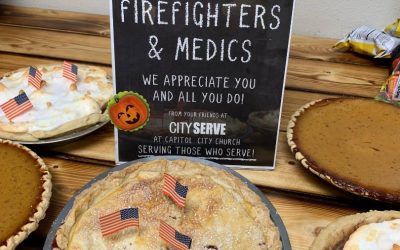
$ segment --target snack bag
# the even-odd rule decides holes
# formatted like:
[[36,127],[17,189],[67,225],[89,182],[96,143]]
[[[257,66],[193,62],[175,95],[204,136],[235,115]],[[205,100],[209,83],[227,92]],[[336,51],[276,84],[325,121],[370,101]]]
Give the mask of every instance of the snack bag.
[[357,53],[373,56],[376,58],[391,58],[392,53],[400,44],[400,38],[393,37],[382,31],[365,26],[360,26],[362,27],[357,28],[337,43],[334,47],[339,49],[346,50],[351,50]]
[[383,85],[378,96],[377,95],[376,99],[387,102],[395,104],[400,106],[400,58],[396,58],[393,62],[393,71],[389,77],[387,79]]
[[400,37],[400,18],[398,18],[395,22],[387,26],[384,31],[390,35],[397,37]]

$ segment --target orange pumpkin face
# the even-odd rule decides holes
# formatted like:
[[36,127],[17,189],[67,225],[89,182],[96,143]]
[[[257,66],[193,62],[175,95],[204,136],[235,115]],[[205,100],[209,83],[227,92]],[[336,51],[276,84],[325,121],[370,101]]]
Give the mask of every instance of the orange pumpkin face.
[[113,122],[118,128],[123,130],[130,131],[135,129],[141,126],[147,122],[149,115],[148,108],[144,100],[133,94],[128,94],[119,98],[119,95],[114,96],[115,103],[109,107],[109,113],[110,117]]

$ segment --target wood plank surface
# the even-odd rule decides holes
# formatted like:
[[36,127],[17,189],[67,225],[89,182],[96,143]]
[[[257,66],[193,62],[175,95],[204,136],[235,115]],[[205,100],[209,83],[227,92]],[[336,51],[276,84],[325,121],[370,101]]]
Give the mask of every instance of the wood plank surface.
[[51,30],[66,32],[103,36],[109,36],[109,17],[105,15],[90,14],[57,10],[56,10],[22,7],[18,6],[0,5],[0,25],[6,25],[26,27],[34,29]]
[[377,67],[381,67],[388,68],[388,60],[377,60],[370,57],[338,50],[332,47],[337,43],[338,39],[316,37],[304,36],[293,35],[291,40],[290,57],[311,60],[330,62],[338,63],[343,64],[364,65],[368,65]]
[[66,203],[73,195],[77,191],[89,181],[101,173],[110,169],[109,167],[96,164],[78,162],[51,157],[43,157],[43,158],[51,173],[53,186],[52,191],[52,197],[50,203],[50,207],[46,213],[46,219],[41,223],[37,232],[42,238],[46,235],[52,223]]
[[[277,165],[275,171],[255,171],[243,170],[237,171],[257,185],[278,189],[329,197],[351,198],[353,196],[335,188],[325,182],[301,166],[294,158],[287,145],[285,133],[288,121],[293,112],[306,103],[310,101],[322,98],[333,97],[332,95],[319,94],[315,93],[308,93],[296,91],[287,91],[285,98],[283,112],[281,122],[281,132],[279,136],[277,159]],[[108,161],[111,166],[115,160],[114,141],[113,127],[109,125],[81,140],[48,149],[54,152],[65,154],[65,158],[75,159],[86,161],[89,159],[101,162]]]
[[335,205],[328,202],[314,201],[299,197],[291,197],[283,196],[282,194],[265,191],[264,192],[277,210],[283,221],[288,232],[289,237],[293,250],[308,250],[316,236],[317,236],[321,229],[325,227],[330,223],[343,216],[360,212],[362,210],[344,206]]
[[[0,76],[10,72],[24,67],[47,64],[58,63],[62,63],[65,59],[53,59],[45,57],[39,57],[10,53],[0,52]],[[110,75],[112,70],[110,66],[104,66],[104,65],[91,62],[87,62],[86,64],[95,65],[103,69]],[[70,60],[70,62],[75,63],[79,63],[78,61]]]
[[323,62],[293,58],[290,58],[288,66],[288,71],[286,83],[286,89],[293,89],[325,93],[331,93],[343,95],[348,95],[370,97],[377,95],[382,85],[387,77],[388,69],[386,68],[351,64],[347,65],[329,62]]
[[100,63],[107,64],[111,64],[110,41],[109,37],[91,36],[87,35],[61,32],[26,28],[0,25],[0,51],[25,54],[30,55],[69,60]]
[[[110,36],[109,19],[108,15],[101,15],[73,12],[22,7],[16,6],[0,5],[0,25],[7,25],[24,27],[28,27],[34,29],[39,29],[61,31],[71,33],[79,33],[102,36]],[[299,58],[303,59],[321,61],[351,64],[368,65],[382,67],[386,68],[388,64],[387,60],[374,60],[366,56],[361,56],[353,53],[341,52],[332,47],[339,39],[310,37],[292,35],[290,56],[294,58]]]
[[[371,209],[383,209],[392,207],[356,197],[331,186],[302,167],[296,162],[286,143],[286,126],[292,113],[307,102],[318,99],[348,95],[367,97],[374,97],[378,92],[381,84],[387,76],[388,61],[379,61],[351,53],[339,52],[331,47],[338,40],[323,38],[292,36],[284,103],[279,138],[276,171],[255,171],[243,170],[237,171],[258,185],[268,187],[262,190],[276,207],[286,226],[294,250],[308,249],[312,241],[320,229],[341,216]],[[8,6],[0,5],[0,75],[30,65],[46,64],[70,60],[74,62],[85,62],[101,66],[111,74],[111,59],[108,16]],[[53,176],[53,194],[47,216],[40,224],[39,229],[17,249],[41,249],[44,238],[52,222],[70,197],[86,183],[99,174],[107,170],[114,165],[114,144],[113,127],[109,125],[78,141],[50,148],[42,147],[33,147],[43,157]]]
[[[378,67],[354,65],[348,65],[344,68],[341,64],[326,62],[321,62],[309,60],[290,58],[288,65],[288,71],[286,83],[286,89],[290,89],[306,91],[329,93],[344,95],[348,95],[370,97],[377,95],[382,84],[387,76],[387,69]],[[75,61],[80,59],[87,63],[102,66],[102,62],[94,61],[98,57],[90,59],[90,53],[80,51],[82,54],[74,56],[68,56],[68,58],[54,58],[58,53],[50,55],[50,51],[45,53],[50,57],[42,57],[29,55],[14,54],[9,52],[5,53],[0,53],[0,75],[25,66],[59,62],[65,59]],[[111,75],[111,66],[102,67]],[[96,53],[94,50],[92,53]],[[62,47],[60,50],[63,51]]]

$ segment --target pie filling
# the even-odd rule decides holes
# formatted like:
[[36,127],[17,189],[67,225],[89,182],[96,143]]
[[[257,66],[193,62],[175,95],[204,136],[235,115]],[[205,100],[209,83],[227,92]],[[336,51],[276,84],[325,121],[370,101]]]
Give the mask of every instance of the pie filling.
[[321,250],[325,249],[338,250],[400,250],[400,211],[390,210],[384,211],[372,211],[350,215],[339,218],[322,229],[311,245],[310,250]]
[[400,249],[400,219],[394,219],[396,220],[385,221],[377,223],[372,223],[364,225],[360,227],[354,232],[350,236],[348,240],[344,245],[343,250],[365,249],[384,250]]
[[400,198],[400,183],[398,179],[400,172],[398,165],[398,156],[397,151],[400,146],[400,142],[394,131],[400,126],[400,108],[373,100],[365,99],[339,98],[337,99],[328,99],[317,102],[306,108],[295,118],[294,122],[292,143],[297,147],[293,150],[301,153],[312,169],[324,176],[328,176],[329,180],[339,186],[349,191],[358,193],[372,198],[392,201]]
[[0,188],[0,246],[6,243],[7,239],[19,232],[22,226],[26,224],[36,211],[36,207],[41,200],[41,195],[43,191],[43,182],[39,164],[34,158],[22,149],[6,144],[0,143],[0,177]]

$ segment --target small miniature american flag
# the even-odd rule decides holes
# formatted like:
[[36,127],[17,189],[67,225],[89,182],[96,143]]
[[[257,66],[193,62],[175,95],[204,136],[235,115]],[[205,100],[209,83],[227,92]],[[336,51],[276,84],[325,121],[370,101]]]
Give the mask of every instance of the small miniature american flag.
[[25,93],[26,92],[22,92],[22,93],[15,97],[0,105],[0,107],[4,113],[6,117],[10,121],[16,117],[32,108],[33,106],[29,99]]
[[78,68],[75,64],[71,64],[70,62],[64,61],[63,66],[63,77],[64,77],[72,81],[75,83],[77,82]]
[[29,69],[28,83],[33,85],[36,89],[40,89],[41,88],[41,84],[42,76],[41,72],[35,68],[30,66]]
[[185,207],[186,198],[188,190],[188,187],[186,186],[181,185],[174,177],[166,173],[164,175],[164,180],[163,193],[168,196],[180,207]]
[[129,227],[139,227],[139,209],[137,208],[125,208],[107,215],[100,217],[99,222],[100,220],[100,225],[101,231],[103,236],[107,236]]
[[160,229],[159,234],[161,238],[170,244],[175,248],[178,250],[186,250],[190,249],[192,241],[190,237],[180,233],[163,221],[161,219],[160,224]]

